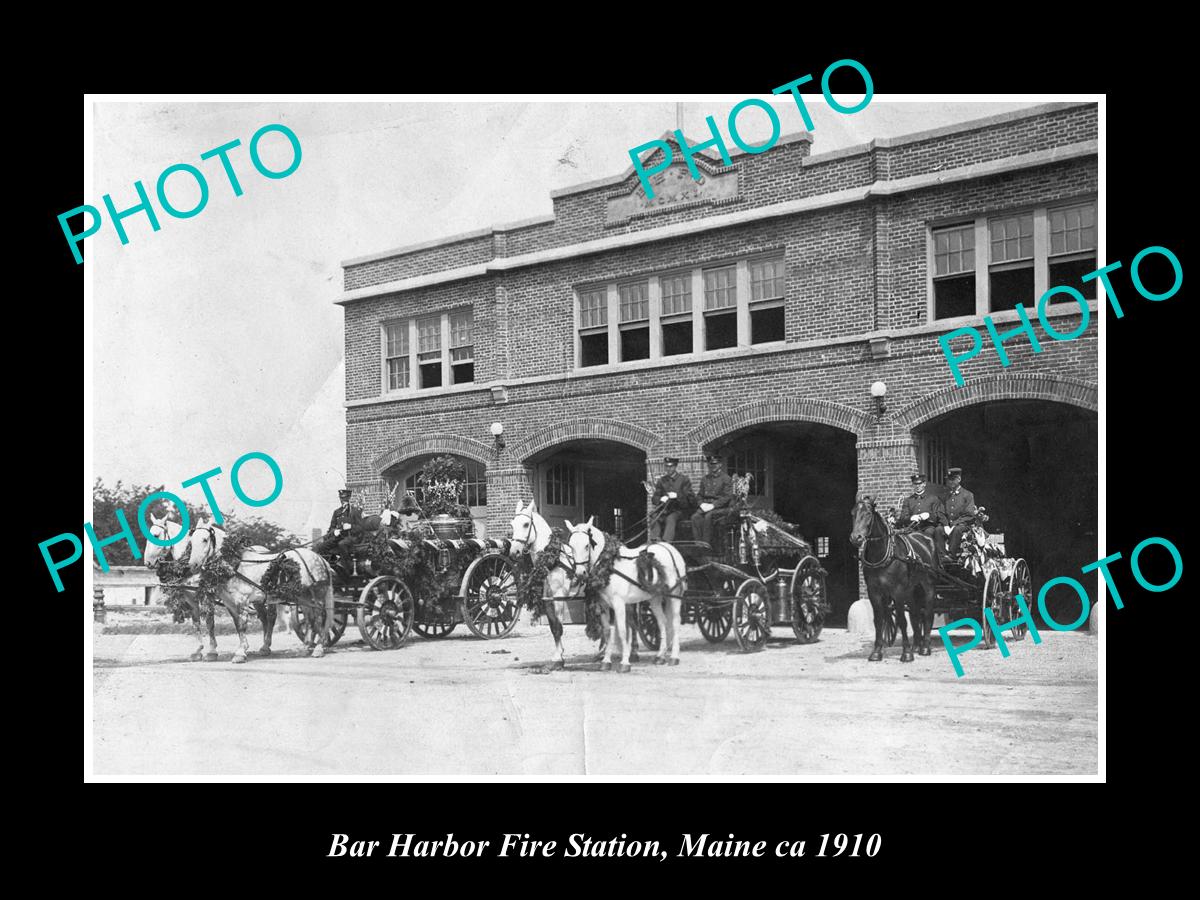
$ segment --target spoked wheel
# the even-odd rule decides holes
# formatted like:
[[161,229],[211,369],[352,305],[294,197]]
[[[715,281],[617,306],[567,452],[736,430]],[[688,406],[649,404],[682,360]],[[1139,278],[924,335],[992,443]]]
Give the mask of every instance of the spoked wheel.
[[423,601],[413,623],[413,629],[423,637],[437,639],[447,637],[456,627],[458,621],[447,616],[435,602]]
[[733,604],[729,602],[717,601],[701,602],[697,611],[697,623],[702,634],[706,640],[712,643],[722,642],[728,635],[733,625]]
[[636,630],[644,645],[647,649],[657,651],[661,648],[662,634],[648,602],[637,603],[635,624]]
[[984,610],[991,609],[994,618],[997,625],[1002,625],[1007,622],[1003,588],[999,571],[994,569],[987,573],[983,591],[981,614],[983,629],[983,645],[986,650],[996,646],[995,634],[983,614]]
[[760,650],[765,646],[770,634],[771,613],[768,590],[764,584],[756,579],[747,579],[738,589],[733,609],[734,631],[738,643],[742,650],[747,652]]
[[817,565],[801,565],[793,579],[791,605],[791,623],[798,642],[804,644],[815,642],[822,631],[827,599],[825,580]]
[[[1015,562],[1012,575],[1009,581],[1009,595],[1012,599],[1009,604],[1010,621],[1021,613],[1016,601],[1016,595],[1020,594],[1023,598],[1027,607],[1032,607],[1033,603],[1031,598],[1032,584],[1030,570],[1025,560],[1021,558]],[[1022,624],[1013,629],[1012,633],[1015,640],[1024,640],[1029,626]]]
[[[292,606],[289,618],[289,627],[301,642],[307,644],[313,627],[311,610],[301,605]],[[337,610],[334,614],[332,627],[328,631],[326,646],[332,646],[337,643],[344,632],[348,621],[348,613],[344,610]]]
[[516,624],[519,610],[515,566],[506,556],[495,554],[476,559],[468,569],[464,577],[463,618],[471,632],[477,636],[487,639],[501,638],[511,633]]
[[413,625],[415,606],[412,594],[407,585],[398,577],[390,575],[375,577],[364,587],[359,599],[360,603],[356,616],[358,628],[364,640],[376,650],[396,649],[402,645]]

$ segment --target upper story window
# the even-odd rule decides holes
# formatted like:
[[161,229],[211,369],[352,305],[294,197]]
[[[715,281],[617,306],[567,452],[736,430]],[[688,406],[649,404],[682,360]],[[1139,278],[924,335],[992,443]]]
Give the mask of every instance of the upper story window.
[[1096,202],[1091,200],[977,218],[972,222],[934,228],[930,231],[931,269],[931,318],[936,320],[1012,309],[1019,303],[1032,310],[1047,289],[1064,284],[1073,287],[1088,299],[1096,299],[1095,281],[1081,282],[1082,276],[1097,269]]
[[618,291],[620,310],[620,361],[650,358],[648,281],[619,286]]
[[696,354],[711,350],[784,341],[786,268],[783,256],[773,256],[667,273],[639,281],[580,289],[577,294],[577,326],[576,367],[583,368],[636,360]]
[[414,389],[436,388],[445,385],[474,382],[473,311],[468,309],[437,315],[383,323],[384,362],[383,381],[384,393]]

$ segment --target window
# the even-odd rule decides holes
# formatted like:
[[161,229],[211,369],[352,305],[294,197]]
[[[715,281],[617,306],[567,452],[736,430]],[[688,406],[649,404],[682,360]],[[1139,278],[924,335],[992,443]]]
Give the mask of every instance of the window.
[[[470,459],[455,457],[465,466],[465,478],[463,487],[459,494],[459,502],[470,507],[481,507],[487,505],[487,491],[486,468],[483,464]],[[406,477],[404,483],[404,490],[412,492],[419,502],[424,502],[422,489],[418,487],[417,481],[419,473],[419,469]]]
[[767,492],[767,462],[765,448],[759,446],[735,450],[730,453],[727,460],[727,470],[731,475],[735,474],[742,475],[751,474],[752,480],[749,489],[750,496],[764,496]]
[[580,329],[581,357],[580,363],[582,367],[608,364],[607,307],[607,295],[605,289],[586,291],[580,294],[580,313],[579,317]]
[[450,350],[451,380],[453,384],[473,382],[473,311],[468,310],[450,314]]
[[990,220],[989,310],[993,311],[1011,309],[1018,303],[1030,306],[1035,302],[1033,227],[1033,213]]
[[758,344],[784,340],[784,310],[785,268],[783,258],[753,261],[748,266],[751,294],[750,298],[751,344]]
[[468,308],[437,315],[383,324],[384,359],[383,392],[435,388],[450,384],[474,383],[473,311]]
[[565,463],[558,463],[551,467],[546,473],[546,501],[548,505],[567,507],[574,507],[576,503],[576,469],[573,464]]
[[1083,284],[1081,277],[1097,269],[1097,253],[1096,212],[1094,203],[1048,210],[1049,262],[1049,287],[1067,284],[1074,287],[1088,299],[1096,299],[1096,279]]
[[705,340],[705,349],[710,350],[737,346],[737,311],[736,266],[704,271],[705,301],[704,326]]
[[620,306],[620,359],[624,361],[636,359],[646,359],[650,358],[649,333],[649,317],[648,282],[641,282],[633,284],[619,286],[618,291]]
[[[935,320],[963,316],[980,316],[991,312],[1012,310],[1018,303],[1033,311],[1047,289],[1063,285],[1073,287],[1087,300],[1096,300],[1095,280],[1084,283],[1082,277],[1096,270],[1098,229],[1095,200],[996,214],[969,222],[930,229],[930,256],[931,318]],[[1076,305],[1068,296],[1054,296],[1052,304]]]
[[668,356],[692,353],[693,348],[692,299],[692,277],[690,272],[660,278],[662,343],[662,356]]
[[821,536],[816,538],[816,552],[818,557],[827,557],[829,554],[829,544],[830,538],[827,536]]
[[974,224],[934,231],[934,319],[940,319],[974,314],[976,306],[975,289],[975,257]]
[[387,390],[391,391],[409,388],[409,343],[408,322],[389,324],[385,326],[385,355]]

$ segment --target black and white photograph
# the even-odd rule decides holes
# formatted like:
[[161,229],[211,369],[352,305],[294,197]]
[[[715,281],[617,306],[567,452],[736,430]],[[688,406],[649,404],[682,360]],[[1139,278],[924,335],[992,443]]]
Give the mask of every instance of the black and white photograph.
[[[1106,574],[1092,563],[1121,548],[1125,579],[1133,547],[1104,547],[1102,324],[1115,288],[1127,309],[1172,292],[1173,249],[1159,247],[1107,275],[1104,96],[894,95],[847,64],[804,88],[756,94],[88,97],[88,174],[80,208],[61,218],[64,258],[85,259],[88,527],[42,548],[48,591],[74,566],[86,581],[85,748],[88,780],[336,780],[352,769],[375,780],[977,780],[1036,777],[1103,782],[1101,694]],[[1174,545],[1139,546],[1146,579],[1165,591]]]

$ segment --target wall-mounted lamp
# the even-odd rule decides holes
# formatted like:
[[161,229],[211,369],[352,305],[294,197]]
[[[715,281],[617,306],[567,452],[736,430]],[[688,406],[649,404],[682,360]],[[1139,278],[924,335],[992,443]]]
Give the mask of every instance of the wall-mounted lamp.
[[882,381],[876,381],[871,385],[870,390],[871,395],[874,399],[875,409],[875,417],[877,422],[886,412],[886,405],[884,399],[887,392],[887,385]]
[[493,435],[497,452],[503,451],[506,445],[503,435],[504,428],[502,422],[493,422],[490,427],[490,433]]

